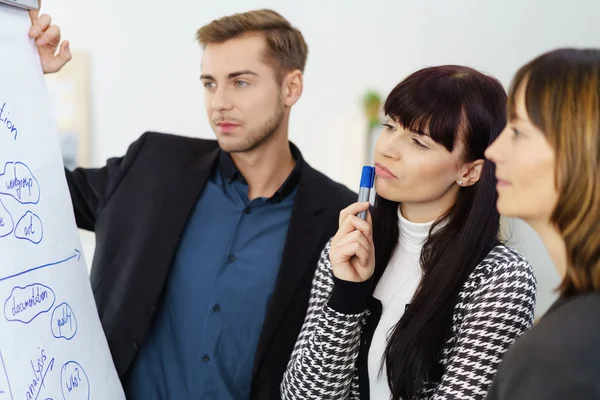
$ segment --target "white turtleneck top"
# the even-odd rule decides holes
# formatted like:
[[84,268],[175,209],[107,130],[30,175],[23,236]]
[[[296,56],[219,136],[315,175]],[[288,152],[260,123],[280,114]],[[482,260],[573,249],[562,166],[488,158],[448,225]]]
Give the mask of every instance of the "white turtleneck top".
[[421,250],[429,234],[433,221],[426,223],[413,223],[404,218],[399,208],[398,212],[399,224],[399,242],[374,292],[374,297],[382,302],[382,313],[381,318],[374,333],[368,356],[368,366],[370,386],[370,399],[385,400],[391,398],[391,393],[388,385],[385,365],[382,370],[382,362],[388,338],[394,327],[403,315],[415,292],[419,285],[422,275],[422,269],[420,263]]

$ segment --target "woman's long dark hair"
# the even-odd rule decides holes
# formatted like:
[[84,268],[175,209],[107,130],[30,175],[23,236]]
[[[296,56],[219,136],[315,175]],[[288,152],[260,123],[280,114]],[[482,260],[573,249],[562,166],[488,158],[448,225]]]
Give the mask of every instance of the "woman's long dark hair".
[[[477,264],[482,261],[498,241],[500,217],[496,209],[497,198],[494,165],[485,161],[479,182],[469,187],[461,187],[455,204],[447,214],[435,222],[421,253],[422,280],[408,308],[390,335],[385,353],[385,364],[393,399],[412,399],[425,389],[426,382],[438,382],[444,371],[440,362],[443,350],[451,332],[454,312],[460,290]],[[452,152],[459,140],[464,144],[463,161],[468,162],[484,158],[484,152],[504,128],[506,121],[506,93],[499,81],[470,68],[459,66],[440,66],[418,70],[392,89],[384,105],[384,113],[408,129],[428,132],[432,139]],[[399,240],[397,209],[400,204],[377,196],[374,211],[374,237],[376,260],[376,278],[381,277]],[[444,219],[445,223],[434,229]]]

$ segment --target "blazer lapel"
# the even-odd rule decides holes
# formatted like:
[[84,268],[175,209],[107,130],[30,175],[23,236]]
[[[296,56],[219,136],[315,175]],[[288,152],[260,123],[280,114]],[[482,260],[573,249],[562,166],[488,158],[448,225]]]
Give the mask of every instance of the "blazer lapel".
[[[188,219],[209,178],[219,150],[218,145],[201,139],[197,142],[193,142],[173,160],[168,160],[158,167],[164,172],[155,176],[152,189],[148,194],[153,205],[152,214],[153,221],[151,230],[145,224],[140,233],[137,246],[143,254],[140,258],[138,269],[142,277],[137,279],[137,291],[145,294],[146,302],[135,302],[131,304],[134,314],[143,315],[150,314],[150,321],[158,308],[171,266]],[[124,376],[128,371],[133,360],[133,353],[126,351],[127,356],[117,364],[119,375]],[[138,340],[144,341],[150,325],[146,325],[141,328]]]
[[[161,198],[157,218],[161,219],[160,223],[154,224],[162,228],[153,233],[157,238],[157,247],[171,250],[164,253],[169,257],[165,264],[170,269],[182,235],[185,229],[188,220],[208,180],[219,153],[219,149],[215,142],[214,146],[208,147],[204,144],[189,155],[189,159],[184,161],[182,173],[167,176],[160,188]],[[164,278],[159,281],[163,282],[166,277],[166,273]]]
[[[325,206],[324,202],[320,200],[318,187],[311,181],[312,168],[305,163],[300,179],[294,207],[291,218],[277,281],[268,309],[256,352],[253,371],[254,376],[289,304],[296,294],[307,272],[314,271],[316,266],[315,251],[319,246],[325,231],[324,223],[318,214]],[[317,257],[322,249],[318,249]]]
[[154,228],[146,233],[147,241],[144,246],[148,254],[148,259],[157,267],[145,269],[145,282],[153,282],[152,286],[147,286],[144,290],[150,290],[156,301],[151,305],[152,313],[157,309],[167,278],[188,220],[206,184],[218,155],[219,149],[215,142],[214,146],[203,141],[199,143],[198,147],[186,154],[181,155],[184,159],[183,163],[175,164],[173,169],[154,184],[156,196],[152,201],[157,205],[154,214]]

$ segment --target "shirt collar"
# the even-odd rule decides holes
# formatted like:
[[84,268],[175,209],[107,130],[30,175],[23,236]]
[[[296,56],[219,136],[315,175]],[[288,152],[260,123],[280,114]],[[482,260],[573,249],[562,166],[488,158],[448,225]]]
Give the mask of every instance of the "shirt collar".
[[[269,200],[280,201],[284,200],[296,187],[300,178],[300,172],[302,168],[303,160],[302,156],[298,148],[291,142],[289,143],[292,156],[296,162],[296,164],[289,176]],[[219,168],[222,176],[228,184],[237,181],[247,185],[247,182],[236,166],[231,157],[230,154],[220,149],[219,160]]]

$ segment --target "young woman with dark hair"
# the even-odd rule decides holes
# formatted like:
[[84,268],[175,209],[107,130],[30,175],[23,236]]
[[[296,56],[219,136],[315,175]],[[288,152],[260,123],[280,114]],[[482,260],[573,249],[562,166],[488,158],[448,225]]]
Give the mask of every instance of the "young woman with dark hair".
[[495,207],[497,197],[494,164],[484,161],[484,151],[505,127],[506,92],[497,80],[470,68],[459,66],[440,66],[418,70],[396,86],[385,101],[384,109],[387,119],[376,145],[376,199],[373,218],[360,219],[355,215],[369,208],[369,203],[356,203],[341,212],[338,232],[324,249],[314,279],[307,315],[281,386],[283,399],[399,399],[484,398],[505,350],[524,331],[532,325],[536,285],[531,266],[518,253],[499,242],[500,217]]

